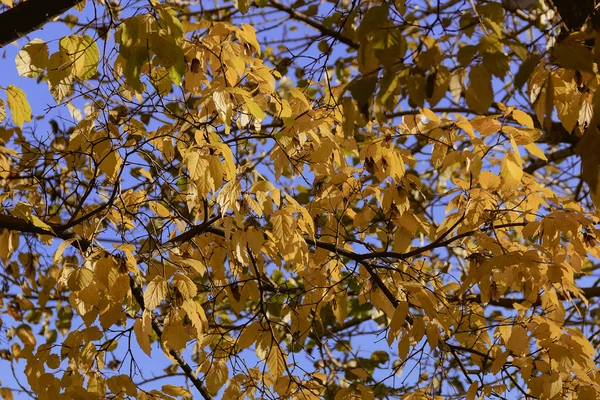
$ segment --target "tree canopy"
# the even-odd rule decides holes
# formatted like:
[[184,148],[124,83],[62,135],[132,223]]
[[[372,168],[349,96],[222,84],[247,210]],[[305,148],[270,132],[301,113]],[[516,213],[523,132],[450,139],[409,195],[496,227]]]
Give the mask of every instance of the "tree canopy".
[[600,246],[600,109],[600,39],[600,16],[593,1],[487,0],[200,1],[195,0],[0,0],[1,71],[17,71],[19,78],[0,77],[0,390],[2,398],[79,399],[263,398],[268,399],[600,399]]

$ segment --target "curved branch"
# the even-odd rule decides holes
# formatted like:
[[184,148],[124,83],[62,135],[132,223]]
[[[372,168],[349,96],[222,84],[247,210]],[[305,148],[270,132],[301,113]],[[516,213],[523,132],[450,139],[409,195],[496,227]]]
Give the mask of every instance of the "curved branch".
[[275,0],[271,0],[269,4],[275,8],[288,14],[292,18],[308,25],[322,33],[324,35],[331,37],[348,46],[354,49],[358,49],[359,44],[350,39],[334,29],[329,28],[310,18],[304,14],[294,9]]
[[5,46],[33,31],[38,29],[56,17],[85,0],[30,0],[23,1],[14,7],[0,14],[0,48]]

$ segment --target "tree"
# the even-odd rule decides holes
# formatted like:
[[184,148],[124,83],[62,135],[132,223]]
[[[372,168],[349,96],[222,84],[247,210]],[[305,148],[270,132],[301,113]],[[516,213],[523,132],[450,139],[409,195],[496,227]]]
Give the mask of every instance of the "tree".
[[[1,0],[0,46],[19,40],[15,57],[4,58],[2,70],[17,69],[21,79],[1,83],[0,118],[0,231],[2,352],[3,385],[0,392],[5,399],[17,394],[37,398],[292,398],[296,399],[491,398],[588,399],[600,397],[598,248],[600,147],[597,42],[595,2],[489,1],[314,1],[242,0],[207,4],[199,1]],[[48,93],[53,102],[45,108],[41,101]]]

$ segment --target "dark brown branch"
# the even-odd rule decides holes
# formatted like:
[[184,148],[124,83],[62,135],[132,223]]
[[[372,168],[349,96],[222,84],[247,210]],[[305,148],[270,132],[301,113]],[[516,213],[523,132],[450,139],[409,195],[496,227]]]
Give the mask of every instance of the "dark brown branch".
[[0,214],[0,229],[6,229],[12,231],[17,231],[23,233],[48,235],[65,240],[76,238],[77,240],[72,244],[82,251],[87,250],[92,243],[88,240],[84,239],[72,232],[65,230],[61,225],[53,224],[47,224],[50,228],[50,230],[42,226],[33,224],[34,223],[22,218],[4,214]]
[[552,2],[561,17],[563,24],[571,31],[579,31],[588,17],[593,13],[595,6],[595,0],[579,0],[575,1],[571,0],[553,0]]
[[38,29],[56,17],[83,1],[84,0],[30,0],[23,1],[14,7],[0,14],[0,48],[5,46],[33,31]]
[[537,159],[529,164],[523,171],[530,174],[550,163],[558,164],[565,159],[575,154],[575,151],[573,147],[569,147],[567,148],[561,149],[547,155],[547,160]]

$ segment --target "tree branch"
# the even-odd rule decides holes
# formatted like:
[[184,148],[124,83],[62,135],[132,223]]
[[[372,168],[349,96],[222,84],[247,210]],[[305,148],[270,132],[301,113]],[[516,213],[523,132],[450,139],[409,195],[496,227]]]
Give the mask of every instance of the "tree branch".
[[547,155],[547,160],[537,159],[530,163],[523,171],[530,174],[550,163],[554,163],[557,164],[561,162],[565,159],[576,154],[573,146],[561,149]]
[[272,0],[268,3],[275,8],[288,14],[292,18],[296,20],[300,21],[308,25],[322,33],[324,35],[331,37],[348,46],[354,49],[358,49],[359,44],[346,37],[342,33],[335,30],[327,27],[310,18],[304,14],[297,11],[275,0]]
[[84,0],[27,0],[20,3],[14,7],[0,14],[0,48],[5,46],[33,31],[38,29],[55,17],[75,6]]
[[[210,400],[213,398],[204,386],[202,381],[183,357],[180,352],[174,349],[170,349],[169,353],[176,361],[181,369],[199,392],[205,400]],[[130,286],[133,295],[139,305],[141,310],[144,311],[145,307],[142,287],[137,284],[134,277],[130,275]],[[160,323],[156,318],[155,314],[151,310],[151,319],[152,327],[160,341],[163,333],[163,328]]]
[[[8,215],[0,214],[0,228],[23,233],[38,234],[48,235],[65,240],[74,238],[78,238],[76,234],[66,231],[65,227],[60,225],[49,225],[52,231],[21,218]],[[170,349],[169,353],[176,361],[179,366],[197,389],[205,400],[211,400],[212,397],[198,376],[191,367],[177,350]],[[145,308],[143,294],[143,290],[137,283],[134,276],[130,275],[130,286],[133,296],[143,312]],[[92,244],[90,240],[79,238],[70,244],[82,251],[87,250]],[[152,327],[159,339],[162,338],[163,328],[153,312],[151,312],[152,323]],[[192,237],[189,231],[179,235],[188,240]],[[136,261],[143,262],[146,257],[139,255]],[[183,243],[184,239],[180,241],[175,243]]]
[[566,27],[571,31],[579,31],[590,14],[594,11],[595,5],[595,0],[579,0],[575,1],[569,0],[553,0],[552,2]]

